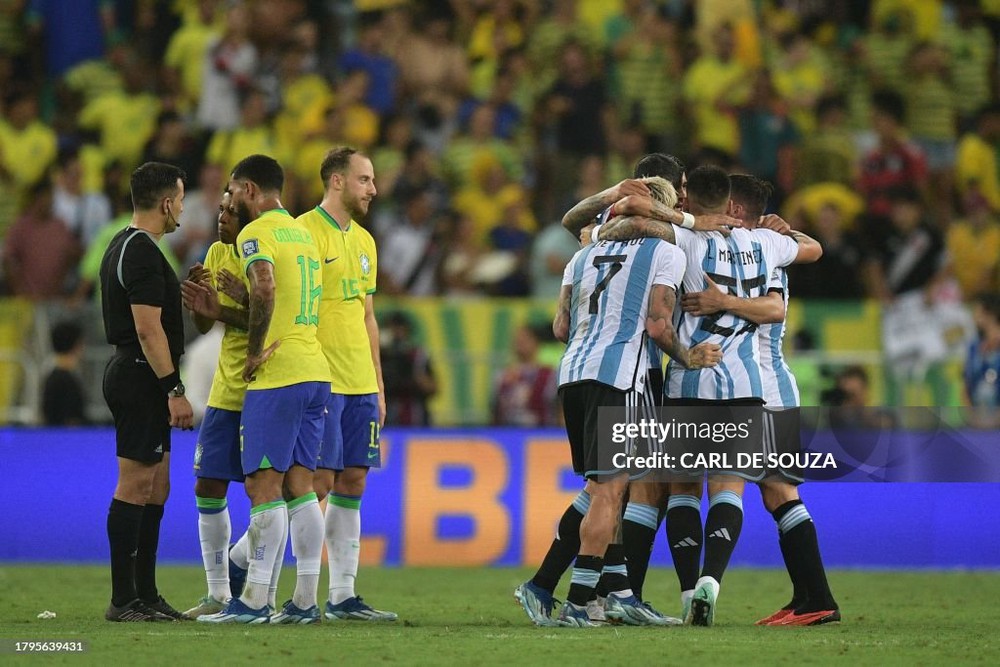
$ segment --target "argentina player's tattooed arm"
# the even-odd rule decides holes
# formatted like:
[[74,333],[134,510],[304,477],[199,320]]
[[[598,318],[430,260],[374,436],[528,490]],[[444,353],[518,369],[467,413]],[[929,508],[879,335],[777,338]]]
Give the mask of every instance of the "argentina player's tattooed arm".
[[643,238],[658,238],[672,244],[676,244],[676,236],[673,225],[669,223],[641,216],[626,216],[616,216],[600,226],[598,236],[599,240],[622,241]]
[[625,179],[616,185],[596,194],[586,198],[578,203],[565,214],[562,220],[562,226],[577,238],[583,228],[594,220],[602,211],[616,202],[630,195],[642,195],[648,198],[649,194],[648,186],[636,179]]
[[685,293],[681,299],[681,305],[684,312],[696,316],[707,316],[722,312],[728,312],[749,321],[759,324],[777,323],[783,321],[785,316],[785,305],[781,293],[772,290],[762,297],[741,297],[728,293],[717,285],[710,277],[705,275],[706,289],[702,291]]
[[761,216],[757,226],[758,229],[768,229],[776,233],[791,237],[799,246],[797,255],[793,264],[812,263],[818,261],[821,257],[823,252],[821,244],[811,237],[803,232],[792,229],[790,225],[779,216],[772,214]]
[[558,341],[564,343],[568,342],[569,336],[569,328],[572,287],[568,285],[563,285],[561,289],[556,315],[553,324],[553,333]]
[[[663,201],[650,197],[629,195],[612,204],[612,216],[636,216],[679,226],[684,226],[685,212]],[[714,214],[693,215],[692,231],[716,231],[727,237],[730,233],[731,228],[741,226],[741,220],[725,214]]]
[[818,261],[821,257],[823,252],[821,244],[817,241],[803,232],[795,230],[791,230],[788,235],[799,245],[797,257],[793,263],[799,264],[804,263],[812,263]]
[[676,290],[666,285],[654,284],[650,294],[646,324],[647,333],[661,349],[686,369],[693,370],[715,366],[722,359],[721,346],[713,343],[702,343],[691,348],[684,347],[672,323],[672,315],[676,301]]

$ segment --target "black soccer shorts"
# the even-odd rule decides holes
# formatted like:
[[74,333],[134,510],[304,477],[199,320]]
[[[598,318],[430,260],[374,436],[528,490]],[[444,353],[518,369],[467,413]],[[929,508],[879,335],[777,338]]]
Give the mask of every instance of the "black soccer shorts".
[[164,454],[170,451],[171,433],[168,399],[161,388],[154,372],[145,359],[133,352],[129,353],[115,353],[104,370],[103,393],[114,419],[116,434],[116,456],[144,463],[157,463],[162,461]]

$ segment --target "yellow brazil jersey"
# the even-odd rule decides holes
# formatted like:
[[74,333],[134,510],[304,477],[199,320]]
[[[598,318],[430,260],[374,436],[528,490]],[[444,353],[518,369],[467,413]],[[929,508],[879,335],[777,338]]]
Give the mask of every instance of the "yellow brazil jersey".
[[35,120],[21,131],[0,118],[0,164],[12,177],[14,187],[18,190],[26,189],[40,179],[57,157],[57,135],[52,129],[40,121]]
[[[748,73],[742,64],[735,60],[723,62],[714,57],[701,57],[688,69],[682,84],[684,97],[692,105],[697,131],[696,141],[703,146],[716,148],[731,154],[736,154],[739,148],[739,130],[735,108],[746,102],[750,92]],[[725,106],[727,110],[720,110],[720,104]]]
[[[241,411],[247,384],[241,378],[247,353],[247,332],[242,329],[226,324],[218,361],[207,403],[209,407],[233,411]],[[216,241],[208,250],[204,265],[212,274],[213,285],[218,289],[218,277],[222,268],[237,276],[242,274],[241,262],[235,246]],[[238,304],[220,291],[219,298],[221,305],[236,308],[243,308],[242,304]]]
[[378,393],[378,387],[365,320],[365,304],[368,296],[376,291],[377,260],[375,243],[370,233],[354,221],[350,221],[345,230],[323,209],[319,206],[297,218],[309,231],[315,240],[323,261],[323,282],[325,287],[320,304],[320,321],[319,336],[323,350],[330,367],[332,383],[331,388],[334,393],[353,395]]
[[273,265],[275,283],[274,310],[264,345],[264,350],[278,340],[282,341],[272,356],[258,369],[255,380],[250,383],[248,390],[279,388],[306,382],[327,382],[331,378],[317,335],[320,318],[320,297],[323,291],[322,259],[310,233],[283,209],[274,209],[265,213],[244,228],[238,236],[237,243],[245,273],[254,262],[265,261]]
[[95,129],[100,132],[102,148],[110,158],[119,160],[125,165],[127,173],[140,163],[145,145],[155,133],[157,118],[161,110],[160,100],[154,95],[146,93],[131,95],[119,91],[106,94],[91,101],[81,110],[78,121],[80,126],[87,129]]

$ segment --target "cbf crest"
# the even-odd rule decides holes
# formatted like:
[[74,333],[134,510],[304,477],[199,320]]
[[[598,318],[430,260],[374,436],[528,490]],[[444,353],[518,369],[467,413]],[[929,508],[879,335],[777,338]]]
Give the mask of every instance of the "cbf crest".
[[361,270],[364,275],[369,275],[371,269],[371,265],[369,257],[366,253],[361,253],[359,258]]

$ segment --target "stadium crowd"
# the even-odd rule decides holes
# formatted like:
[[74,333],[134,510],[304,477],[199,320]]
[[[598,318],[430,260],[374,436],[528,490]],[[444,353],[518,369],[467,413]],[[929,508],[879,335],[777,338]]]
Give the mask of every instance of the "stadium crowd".
[[639,155],[660,149],[682,157],[690,168],[706,163],[767,178],[776,188],[773,206],[795,227],[813,234],[826,249],[821,262],[790,271],[796,297],[841,299],[874,298],[894,307],[885,352],[889,361],[926,351],[928,336],[906,336],[914,319],[928,316],[917,301],[937,309],[933,317],[971,330],[960,301],[997,292],[1000,261],[1000,176],[995,162],[1000,133],[997,76],[1000,4],[994,0],[660,0],[362,0],[334,2],[315,0],[82,0],[70,4],[39,0],[1,0],[0,10],[0,223],[3,269],[0,293],[75,307],[92,305],[99,260],[110,238],[130,220],[127,175],[144,160],[176,163],[188,173],[190,193],[182,228],[164,241],[164,250],[180,274],[204,256],[215,235],[217,200],[232,164],[252,152],[274,155],[288,170],[285,204],[294,215],[309,209],[321,194],[314,169],[331,145],[351,144],[373,156],[378,191],[368,223],[379,245],[381,294],[473,298],[481,295],[556,297],[563,267],[578,246],[557,222],[572,203],[626,177]]
[[952,259],[950,271],[926,274],[924,289],[943,298],[996,291],[1000,254],[1000,183],[993,154],[1000,135],[1000,106],[994,106],[1000,2],[884,0],[868,2],[781,0],[646,1],[520,0],[308,2],[304,0],[79,1],[7,0],[0,5],[0,84],[4,91],[0,132],[0,227],[7,294],[82,302],[92,293],[95,256],[128,215],[126,177],[143,160],[161,159],[185,168],[193,191],[182,232],[168,242],[179,269],[201,259],[213,239],[216,199],[227,170],[241,157],[256,151],[275,155],[291,172],[287,204],[293,214],[306,210],[318,197],[315,165],[330,145],[350,144],[373,154],[379,191],[372,224],[383,255],[382,291],[389,294],[555,296],[562,266],[575,247],[555,223],[572,202],[626,176],[638,156],[658,148],[680,156],[691,166],[708,163],[755,174],[775,184],[777,206],[792,223],[815,233],[827,250],[821,263],[793,274],[799,297],[892,299],[899,286],[885,276],[915,225],[931,266]]

